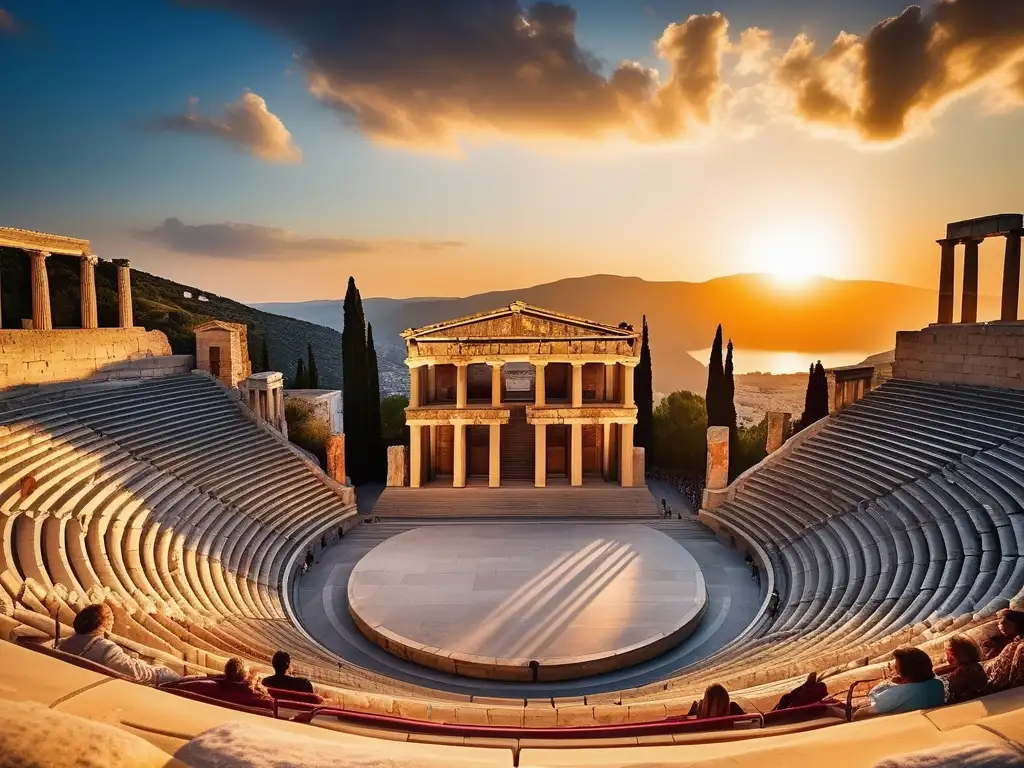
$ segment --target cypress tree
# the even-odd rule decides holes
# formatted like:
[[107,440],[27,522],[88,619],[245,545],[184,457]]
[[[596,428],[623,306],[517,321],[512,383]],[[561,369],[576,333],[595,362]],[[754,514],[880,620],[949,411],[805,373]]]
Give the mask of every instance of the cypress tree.
[[634,370],[634,396],[637,407],[637,425],[634,435],[634,445],[643,447],[648,458],[652,455],[654,442],[653,425],[653,376],[651,355],[649,345],[649,330],[645,314],[643,320],[642,345],[638,364]]
[[305,364],[301,357],[297,359],[297,365],[293,387],[296,389],[303,389],[307,388],[307,376]]
[[804,410],[800,422],[800,427],[805,428],[829,414],[829,401],[827,373],[819,360],[816,364],[812,363],[809,370],[808,384],[806,393]]
[[368,437],[370,460],[369,470],[371,479],[378,482],[386,481],[386,456],[384,446],[381,409],[378,360],[373,340],[372,324],[367,323],[367,340],[366,340],[368,360],[367,394]]
[[723,383],[723,400],[722,404],[725,426],[729,427],[730,480],[738,474],[735,470],[739,467],[739,435],[737,421],[737,414],[735,406],[735,389],[733,353],[734,347],[730,338],[727,347],[727,352],[724,366]]
[[716,332],[709,361],[708,380],[705,399],[708,422],[708,426],[727,426],[726,417],[724,410],[724,374],[722,352],[722,326],[719,325]]
[[311,343],[307,343],[308,360],[307,379],[307,388],[312,389],[319,389],[320,385],[317,367],[314,355],[314,351]]
[[344,323],[342,335],[343,379],[343,407],[346,441],[346,459],[348,472],[354,484],[364,483],[367,479],[368,460],[367,369],[366,328],[360,296],[353,277],[350,277],[343,306]]

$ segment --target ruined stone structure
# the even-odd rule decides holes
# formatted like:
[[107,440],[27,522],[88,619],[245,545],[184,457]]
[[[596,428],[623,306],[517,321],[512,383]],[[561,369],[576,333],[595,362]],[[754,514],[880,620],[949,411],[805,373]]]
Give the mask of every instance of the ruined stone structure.
[[992,216],[952,223],[947,226],[946,238],[938,241],[941,248],[940,278],[938,312],[938,324],[949,324],[953,322],[954,294],[955,252],[958,243],[965,246],[961,311],[960,323],[976,323],[977,318],[979,259],[979,245],[985,238],[1000,236],[1006,238],[1003,278],[1001,320],[1005,322],[1016,322],[1018,318],[1018,301],[1020,286],[1021,243],[1024,232],[1024,214],[1000,214]]
[[790,426],[791,414],[784,412],[768,412],[767,417],[768,423],[767,430],[766,453],[770,455],[779,449],[786,441]]
[[328,439],[326,446],[327,472],[328,476],[340,484],[347,485],[347,481],[345,455],[345,438],[344,434],[332,434]]
[[835,413],[862,399],[872,389],[875,378],[875,366],[851,366],[836,368],[831,371],[832,388],[830,395],[830,413]]
[[386,487],[402,487],[408,484],[408,464],[407,451],[406,447],[402,445],[396,446],[387,446],[387,460]]
[[279,372],[263,372],[249,375],[240,387],[244,400],[259,419],[269,424],[287,437],[287,424],[285,416],[283,389],[283,374]]
[[294,400],[301,400],[311,405],[314,417],[321,423],[333,434],[339,434],[344,432],[342,394],[341,390],[311,389],[285,389],[284,394],[285,401]]
[[213,320],[194,328],[196,339],[196,364],[199,369],[211,374],[226,386],[234,389],[252,373],[247,344],[247,330],[246,325],[217,320]]
[[431,481],[463,488],[474,475],[493,488],[512,480],[531,481],[537,487],[545,487],[551,478],[566,478],[571,486],[582,486],[585,476],[634,486],[633,434],[637,411],[633,396],[633,374],[640,352],[639,333],[631,329],[604,325],[515,302],[507,307],[405,331],[410,377],[410,403],[405,415],[410,431],[410,485],[415,488]]

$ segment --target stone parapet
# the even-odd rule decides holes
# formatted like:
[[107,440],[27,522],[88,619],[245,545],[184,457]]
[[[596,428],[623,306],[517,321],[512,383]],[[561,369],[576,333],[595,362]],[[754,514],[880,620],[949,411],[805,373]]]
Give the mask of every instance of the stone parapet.
[[934,325],[920,331],[902,331],[897,333],[896,354],[893,370],[894,378],[937,383],[993,387],[1011,389],[1024,389],[1024,323],[996,322],[992,323]]
[[553,405],[535,406],[526,406],[527,422],[531,424],[601,424],[606,423],[635,424],[637,416],[637,407],[625,405],[605,404],[584,405],[579,407]]
[[193,366],[191,355],[173,355],[166,336],[161,331],[149,331],[139,328],[97,329],[37,330],[0,330],[0,390],[18,386],[44,384],[82,380],[100,380],[124,378],[145,378],[188,372]]
[[473,425],[500,424],[508,424],[510,417],[510,410],[506,408],[476,407],[461,408],[410,407],[405,410],[407,425],[420,426],[459,423]]

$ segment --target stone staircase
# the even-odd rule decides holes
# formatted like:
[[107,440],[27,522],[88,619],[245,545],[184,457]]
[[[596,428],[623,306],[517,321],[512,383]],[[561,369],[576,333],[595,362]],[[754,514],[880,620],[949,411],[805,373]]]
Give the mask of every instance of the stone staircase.
[[623,488],[614,484],[602,484],[578,487],[558,486],[535,488],[524,484],[496,488],[480,487],[453,488],[447,487],[426,487],[417,489],[397,487],[385,489],[372,512],[381,517],[465,518],[469,517],[500,518],[528,517],[613,518],[659,518],[657,503],[646,487]]
[[501,482],[518,480],[534,481],[534,450],[535,444],[534,427],[527,423],[525,407],[515,407],[510,410],[510,422],[501,427]]

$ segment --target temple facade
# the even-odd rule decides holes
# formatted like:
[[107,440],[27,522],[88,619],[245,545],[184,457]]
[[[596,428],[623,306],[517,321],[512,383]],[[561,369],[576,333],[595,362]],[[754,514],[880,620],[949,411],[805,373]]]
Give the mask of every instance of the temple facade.
[[410,377],[410,404],[405,413],[410,432],[409,485],[416,488],[430,483],[464,488],[467,484],[497,486],[513,483],[584,485],[584,481],[634,485],[633,435],[637,412],[633,392],[634,370],[640,357],[640,333],[632,329],[606,325],[515,302],[507,307],[404,331]]

